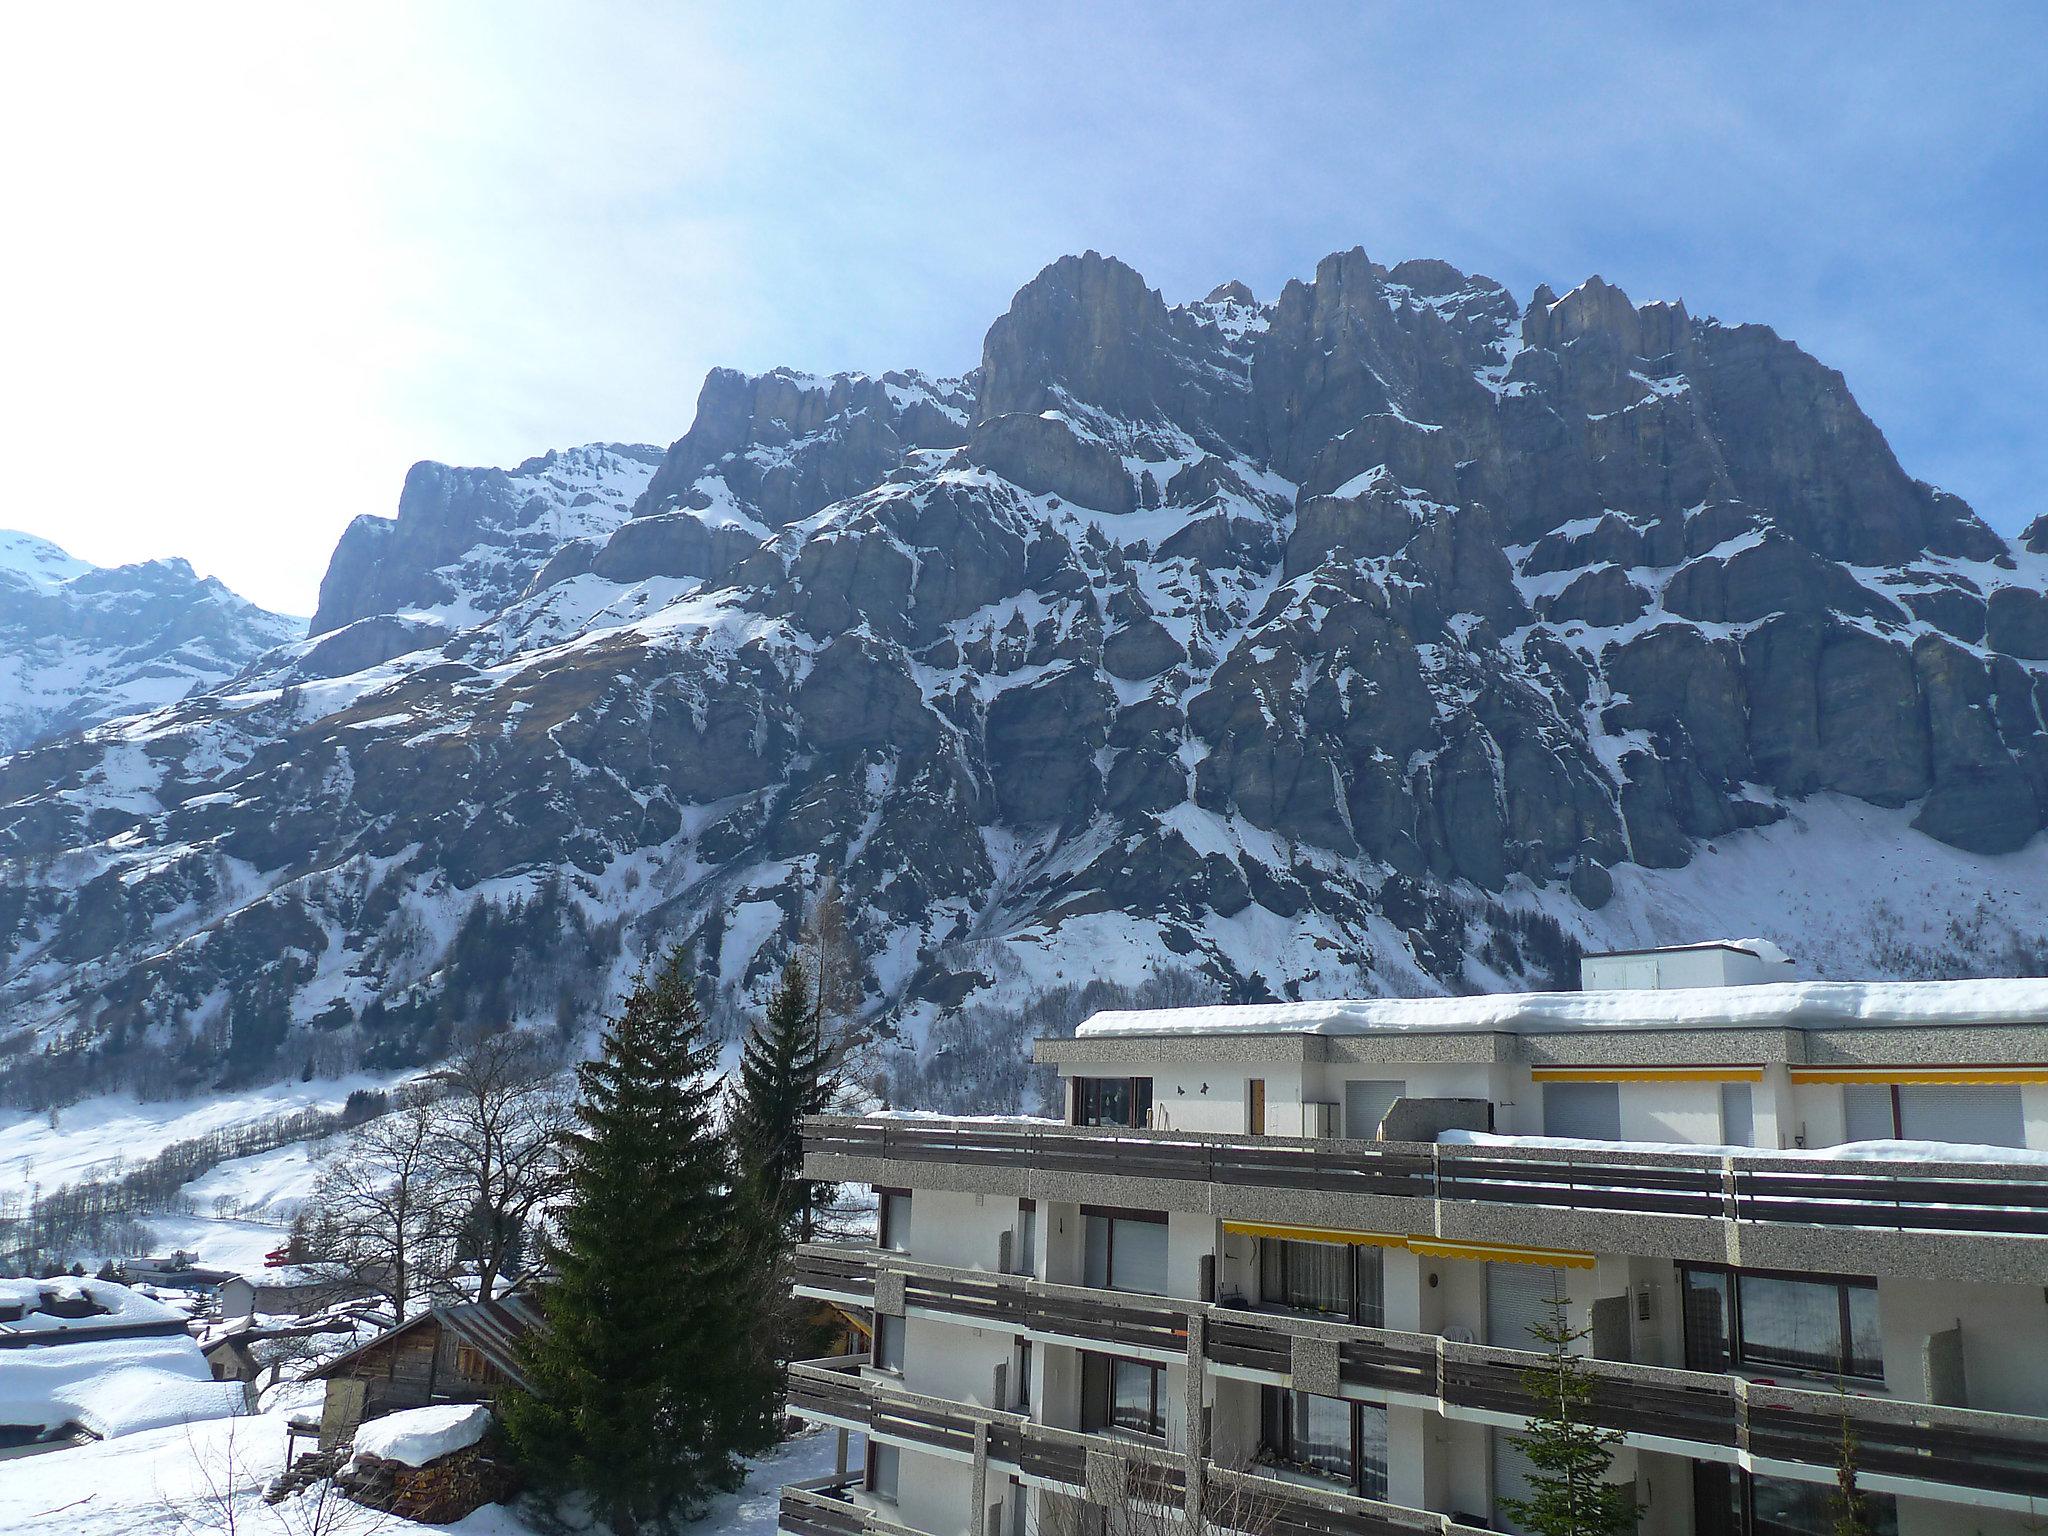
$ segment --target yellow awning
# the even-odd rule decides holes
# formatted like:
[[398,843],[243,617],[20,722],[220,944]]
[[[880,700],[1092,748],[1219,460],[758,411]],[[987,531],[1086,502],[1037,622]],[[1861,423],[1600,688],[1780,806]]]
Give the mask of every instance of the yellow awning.
[[1761,1083],[1765,1074],[1761,1065],[1727,1065],[1723,1066],[1657,1067],[1620,1066],[1616,1067],[1535,1067],[1530,1074],[1535,1082],[1612,1083],[1700,1082],[1705,1083],[1734,1082]]
[[1490,1262],[1507,1262],[1566,1268],[1594,1268],[1594,1253],[1462,1240],[1437,1239],[1433,1237],[1226,1220],[1222,1223],[1225,1233],[1272,1239],[1406,1249],[1422,1256]]
[[1794,1085],[1867,1083],[1890,1085],[1945,1084],[1986,1084],[1999,1085],[2048,1083],[2048,1067],[1987,1065],[1933,1068],[1878,1067],[1874,1068],[1824,1067],[1791,1069],[1790,1076]]
[[1284,1240],[1383,1247],[1404,1247],[1409,1241],[1406,1235],[1238,1221],[1224,1221],[1223,1226],[1226,1233]]
[[1442,1240],[1413,1235],[1406,1245],[1418,1255],[1437,1258],[1493,1262],[1517,1263],[1561,1268],[1592,1269],[1597,1261],[1593,1253],[1573,1250],[1558,1250],[1458,1240]]

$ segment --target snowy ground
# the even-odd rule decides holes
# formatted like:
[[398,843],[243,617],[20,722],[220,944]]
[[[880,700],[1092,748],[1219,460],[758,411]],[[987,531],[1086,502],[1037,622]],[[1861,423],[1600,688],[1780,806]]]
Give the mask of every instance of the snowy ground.
[[[300,1387],[263,1413],[135,1434],[80,1448],[0,1463],[0,1536],[54,1533],[81,1536],[291,1536],[311,1529],[311,1507],[291,1499],[276,1507],[263,1505],[260,1491],[282,1469],[286,1419],[311,1408],[318,1395]],[[781,1485],[831,1472],[834,1464],[834,1437],[815,1432],[790,1442],[756,1465],[741,1493],[719,1499],[696,1529],[705,1536],[769,1536],[775,1528]],[[452,1531],[471,1536],[528,1536],[540,1527],[512,1509],[492,1505],[451,1526],[431,1527],[343,1504],[345,1518],[326,1528],[336,1536]]]
[[190,1100],[143,1103],[126,1094],[101,1096],[60,1109],[54,1129],[46,1115],[5,1112],[0,1121],[0,1189],[38,1184],[47,1189],[110,1173],[116,1163],[132,1167],[177,1141],[306,1109],[339,1110],[352,1090],[389,1088],[394,1078],[361,1075],[312,1083],[289,1082]]

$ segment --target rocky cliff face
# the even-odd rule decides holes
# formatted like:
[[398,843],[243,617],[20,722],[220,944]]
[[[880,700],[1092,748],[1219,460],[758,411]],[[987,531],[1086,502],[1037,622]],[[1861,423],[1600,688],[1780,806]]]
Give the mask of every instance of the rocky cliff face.
[[42,539],[0,530],[0,755],[106,720],[164,705],[232,678],[264,651],[302,635],[304,622],[268,612],[237,596],[216,580],[199,578],[183,560],[154,561],[113,568],[95,568]]
[[[1497,284],[1427,260],[1384,269],[1353,250],[1263,304],[1238,284],[1172,307],[1125,265],[1092,254],[1055,263],[1021,291],[967,378],[711,374],[689,431],[653,466],[632,450],[584,450],[511,473],[416,469],[394,523],[358,522],[338,548],[311,640],[215,693],[0,762],[0,848],[23,875],[0,901],[1,988],[15,1031],[164,1051],[191,1073],[417,1060],[470,1020],[577,1015],[650,941],[690,936],[714,996],[738,1001],[769,977],[820,874],[839,877],[872,960],[871,1006],[911,1024],[969,999],[1185,966],[1236,996],[1569,983],[1576,945],[1676,937],[1714,911],[1833,967],[1898,968],[1922,937],[1980,965],[2035,917],[2048,797],[2048,563],[2035,532],[2009,546],[1959,501],[1906,476],[1839,376],[1770,331],[1633,302],[1600,279],[1522,304]],[[1940,940],[1949,912],[1883,916],[1864,873],[1889,859],[1894,891],[1980,892],[1987,909]],[[1716,908],[1688,865],[1743,872]],[[1775,859],[1774,910],[1742,907]]]

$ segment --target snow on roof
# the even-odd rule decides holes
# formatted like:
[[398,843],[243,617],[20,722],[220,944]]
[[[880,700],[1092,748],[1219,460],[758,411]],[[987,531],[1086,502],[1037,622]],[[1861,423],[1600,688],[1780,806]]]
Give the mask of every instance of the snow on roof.
[[440,1457],[476,1444],[490,1428],[493,1412],[484,1404],[440,1404],[390,1414],[361,1424],[354,1437],[354,1455],[377,1457],[415,1467],[424,1466]]
[[[121,1286],[99,1281],[0,1279],[0,1300],[23,1303],[26,1315],[0,1329],[15,1341],[0,1354],[0,1424],[32,1426],[47,1432],[75,1422],[102,1438],[242,1412],[245,1403],[239,1383],[216,1383],[196,1341],[182,1331],[183,1314]],[[39,1309],[48,1291],[63,1305],[87,1297],[99,1310],[86,1317],[64,1318]],[[176,1324],[173,1331],[135,1335],[133,1328]]]
[[[24,1333],[89,1333],[130,1324],[183,1323],[186,1314],[135,1289],[110,1282],[66,1277],[43,1280],[27,1278],[0,1278],[0,1312],[21,1310],[22,1316],[0,1323],[0,1336]],[[64,1342],[54,1336],[49,1342]]]
[[1597,959],[1615,955],[1655,954],[1720,949],[1748,953],[1768,963],[1790,966],[1794,963],[1779,945],[1766,938],[1752,938],[1704,940],[1681,944],[1661,945],[1645,949],[1588,953],[1586,958]]
[[2048,979],[1999,978],[1955,981],[1859,982],[1787,982],[1724,987],[1500,994],[1422,999],[1370,999],[1098,1012],[1078,1027],[1081,1038],[1170,1036],[1189,1034],[1300,1034],[1335,1035],[1427,1031],[1539,1034],[1591,1029],[1648,1029],[1891,1027],[1959,1025],[2048,1025]]

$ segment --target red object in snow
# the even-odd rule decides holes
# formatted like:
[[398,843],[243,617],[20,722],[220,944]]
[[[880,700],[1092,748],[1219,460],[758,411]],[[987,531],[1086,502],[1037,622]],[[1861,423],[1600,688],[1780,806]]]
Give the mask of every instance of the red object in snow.
[[265,1267],[282,1267],[290,1263],[288,1249],[282,1247],[265,1254]]

